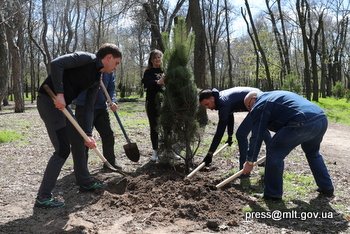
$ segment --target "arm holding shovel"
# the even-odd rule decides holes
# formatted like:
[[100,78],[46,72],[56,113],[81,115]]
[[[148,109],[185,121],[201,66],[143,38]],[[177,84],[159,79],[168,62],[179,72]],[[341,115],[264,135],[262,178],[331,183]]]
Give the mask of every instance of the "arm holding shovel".
[[44,85],[43,87],[45,90],[47,92],[54,102],[55,106],[60,106],[59,110],[60,109],[66,117],[72,124],[83,138],[85,142],[86,146],[94,150],[95,152],[105,164],[108,167],[112,170],[117,172],[123,175],[125,175],[126,174],[122,172],[113,167],[105,158],[99,150],[97,149],[95,140],[91,137],[87,136],[87,135],[74,118],[68,111],[65,107],[66,106],[62,107],[63,105],[58,98],[58,100],[57,100],[55,95],[48,85]]
[[[127,144],[123,146],[126,156],[132,161],[137,163],[140,157],[140,154],[137,146],[136,143],[132,143],[129,138],[127,134],[116,111],[117,110],[113,111],[112,106],[111,109],[113,112],[122,131],[127,141]],[[113,104],[117,105],[114,103],[113,103],[111,98],[102,80],[100,80],[100,86],[102,89],[104,93],[106,98],[109,105]]]

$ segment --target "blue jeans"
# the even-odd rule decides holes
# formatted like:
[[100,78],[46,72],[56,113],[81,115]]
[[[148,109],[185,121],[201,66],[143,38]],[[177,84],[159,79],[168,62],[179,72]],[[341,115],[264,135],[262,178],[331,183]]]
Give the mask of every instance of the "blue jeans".
[[[236,132],[236,138],[238,143],[240,156],[239,159],[239,170],[243,169],[243,165],[246,161],[246,159],[248,151],[248,136],[251,131],[253,126],[252,119],[250,113],[248,113],[248,114],[242,122],[238,128]],[[266,130],[263,138],[266,145],[268,145],[271,139],[270,131]]]
[[316,183],[320,189],[325,190],[334,189],[330,176],[322,156],[319,152],[320,144],[327,129],[328,122],[326,116],[322,115],[317,115],[310,120],[303,122],[292,123],[277,131],[271,140],[267,148],[264,183],[264,195],[272,197],[282,197],[283,191],[283,182],[284,158],[289,154],[291,150],[300,145],[305,154]]

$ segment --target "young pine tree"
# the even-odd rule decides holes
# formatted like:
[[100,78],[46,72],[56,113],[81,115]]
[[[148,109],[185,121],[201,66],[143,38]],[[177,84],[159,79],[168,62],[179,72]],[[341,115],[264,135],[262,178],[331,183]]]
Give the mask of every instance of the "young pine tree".
[[164,150],[164,157],[178,153],[179,148],[185,152],[185,164],[187,173],[192,164],[192,160],[199,143],[198,132],[197,111],[198,107],[197,90],[193,77],[188,65],[194,39],[193,35],[187,32],[186,24],[184,18],[179,18],[173,30],[173,36],[171,41],[172,47],[166,49],[165,56],[168,60],[166,67],[165,89],[162,109],[161,110],[160,124],[164,142],[163,146]]

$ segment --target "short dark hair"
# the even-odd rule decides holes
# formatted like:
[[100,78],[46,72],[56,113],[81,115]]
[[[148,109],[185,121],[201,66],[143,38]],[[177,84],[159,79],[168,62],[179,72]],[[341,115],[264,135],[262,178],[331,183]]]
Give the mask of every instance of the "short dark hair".
[[111,54],[115,58],[122,58],[122,54],[121,52],[115,44],[109,43],[104,43],[99,49],[96,54],[96,57],[103,59],[106,55]]
[[199,101],[200,103],[203,99],[207,99],[213,96],[214,96],[213,93],[213,91],[209,89],[205,89],[201,91],[200,90],[199,97]]

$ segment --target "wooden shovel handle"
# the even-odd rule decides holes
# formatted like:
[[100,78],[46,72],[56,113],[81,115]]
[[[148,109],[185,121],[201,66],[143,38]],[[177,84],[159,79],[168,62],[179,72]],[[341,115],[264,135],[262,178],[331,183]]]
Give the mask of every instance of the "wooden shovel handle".
[[[220,183],[216,185],[217,188],[221,188],[228,183],[239,177],[243,173],[243,169],[239,171],[233,175],[226,179]],[[254,163],[254,166],[259,164],[265,161],[266,157],[267,156],[265,156],[261,158]]]
[[[198,167],[197,165],[197,169],[196,167],[188,176],[187,174],[187,178],[191,178],[195,173],[202,169],[205,165],[205,164],[203,161]],[[213,156],[215,156],[221,151],[228,146],[228,143],[225,143],[221,148],[214,152]]]

